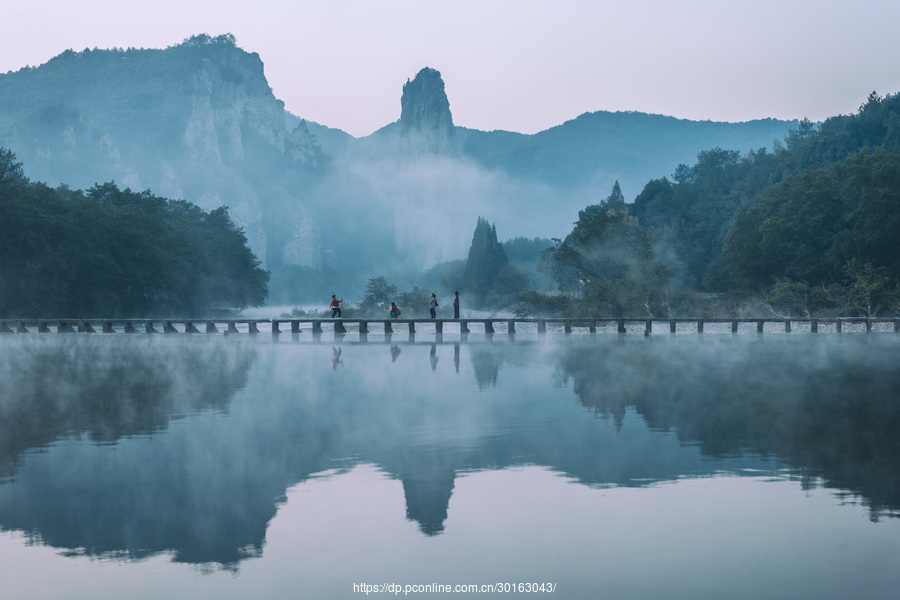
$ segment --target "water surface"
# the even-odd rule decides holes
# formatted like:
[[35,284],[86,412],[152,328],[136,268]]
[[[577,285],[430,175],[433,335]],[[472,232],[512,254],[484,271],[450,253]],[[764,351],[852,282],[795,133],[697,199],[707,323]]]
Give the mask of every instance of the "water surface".
[[782,335],[528,336],[408,341],[405,336],[310,340],[298,335],[220,336],[25,335],[0,337],[0,576],[12,598],[306,597],[339,598],[358,596],[359,585],[553,583],[555,597],[678,598],[889,598],[900,587],[900,373],[896,372],[900,335]]

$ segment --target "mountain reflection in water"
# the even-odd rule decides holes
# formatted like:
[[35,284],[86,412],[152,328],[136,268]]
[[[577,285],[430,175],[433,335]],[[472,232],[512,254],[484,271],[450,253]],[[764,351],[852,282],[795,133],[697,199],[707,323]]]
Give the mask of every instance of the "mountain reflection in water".
[[0,529],[23,532],[30,541],[76,554],[130,560],[170,551],[175,561],[236,567],[243,559],[263,554],[267,529],[290,488],[321,473],[339,474],[369,464],[402,483],[407,516],[426,537],[444,533],[458,476],[469,473],[535,465],[566,475],[574,483],[596,487],[641,486],[722,474],[790,473],[807,489],[822,485],[865,505],[873,522],[900,512],[900,372],[895,368],[900,344],[896,336],[790,336],[656,336],[652,337],[580,336],[519,342],[415,343],[300,342],[295,338],[200,336],[5,336],[0,342]]

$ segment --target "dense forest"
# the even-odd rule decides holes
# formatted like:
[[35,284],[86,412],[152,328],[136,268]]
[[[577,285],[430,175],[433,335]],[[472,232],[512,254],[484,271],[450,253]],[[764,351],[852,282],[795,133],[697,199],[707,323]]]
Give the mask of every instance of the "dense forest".
[[74,191],[64,186],[54,189],[27,179],[13,152],[0,148],[0,286],[0,317],[126,317],[164,315],[192,316],[207,315],[214,311],[262,305],[267,295],[268,273],[249,249],[243,232],[234,224],[225,207],[206,212],[188,201],[160,198],[147,191],[140,193],[118,188],[114,183],[99,184],[85,191]]
[[627,205],[617,184],[606,199],[581,211],[572,233],[546,251],[540,268],[554,279],[560,291],[553,293],[523,292],[518,312],[642,317],[715,316],[873,316],[900,311],[900,95],[881,97],[873,92],[855,115],[835,116],[818,125],[804,119],[772,153],[763,148],[746,154],[716,148],[700,152],[694,166],[680,165],[672,176],[650,181],[632,203]]

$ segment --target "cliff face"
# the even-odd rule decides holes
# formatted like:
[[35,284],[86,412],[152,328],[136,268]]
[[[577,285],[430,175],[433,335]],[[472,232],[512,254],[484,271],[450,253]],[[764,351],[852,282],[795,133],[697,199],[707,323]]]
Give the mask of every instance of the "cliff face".
[[[226,205],[233,219],[246,233],[250,247],[265,265],[270,259],[317,268],[321,265],[317,228],[303,202],[297,180],[315,169],[321,153],[304,126],[287,131],[283,104],[275,98],[266,81],[260,56],[239,49],[231,36],[197,36],[166,50],[100,50],[64,53],[40,67],[0,76],[0,145],[14,150],[32,179],[79,188],[110,180],[139,191],[148,188],[160,196],[190,200],[206,210]],[[286,211],[276,248],[265,224],[271,210]],[[267,199],[275,194],[280,200],[275,207]]]
[[401,153],[407,156],[415,156],[429,153],[436,154],[456,154],[458,150],[449,102],[445,90],[445,86],[439,71],[428,67],[421,69],[412,81],[407,81],[402,90],[400,126],[401,144]]
[[408,257],[408,262],[416,268],[429,268],[439,263],[459,258],[466,251],[466,240],[476,217],[461,209],[462,202],[460,180],[464,178],[459,160],[459,150],[449,104],[441,74],[436,70],[426,67],[403,86],[398,147],[400,170],[393,193],[395,200],[395,247],[399,255]]

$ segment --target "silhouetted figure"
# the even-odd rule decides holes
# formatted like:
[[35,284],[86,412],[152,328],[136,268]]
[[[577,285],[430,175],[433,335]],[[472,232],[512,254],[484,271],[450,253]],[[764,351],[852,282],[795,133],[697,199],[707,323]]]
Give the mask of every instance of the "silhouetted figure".
[[336,370],[338,365],[342,363],[342,349],[339,347],[332,346],[332,354],[331,359],[333,367],[333,370]]
[[429,301],[429,307],[430,315],[432,319],[436,318],[436,308],[438,305],[436,298],[436,296],[433,292]]
[[459,319],[459,308],[460,304],[459,293],[457,290],[455,293],[453,304],[454,312],[454,319]]
[[340,305],[344,299],[337,300],[336,295],[332,295],[332,300],[330,304],[330,308],[332,312],[331,318],[333,319],[336,315],[340,319],[342,312]]
[[398,308],[394,302],[392,302],[391,305],[389,314],[390,318],[394,319],[398,317],[401,313],[400,309]]

